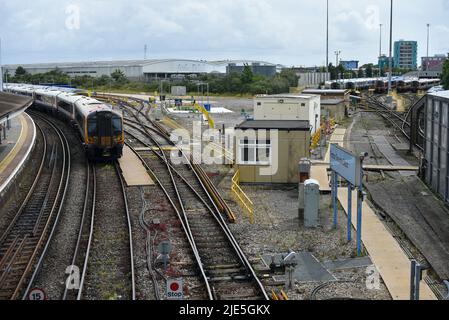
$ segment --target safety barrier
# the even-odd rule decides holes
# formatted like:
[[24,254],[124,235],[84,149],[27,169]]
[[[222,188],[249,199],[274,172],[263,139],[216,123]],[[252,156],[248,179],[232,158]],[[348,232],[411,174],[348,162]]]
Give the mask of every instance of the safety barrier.
[[237,171],[233,177],[232,180],[231,192],[233,196],[237,199],[239,203],[247,214],[249,218],[251,224],[254,224],[254,207],[253,203],[240,187],[240,172],[238,169]]
[[287,295],[283,289],[279,290],[279,294],[276,293],[274,289],[271,292],[271,296],[272,300],[278,301],[281,300],[289,300],[288,296]]

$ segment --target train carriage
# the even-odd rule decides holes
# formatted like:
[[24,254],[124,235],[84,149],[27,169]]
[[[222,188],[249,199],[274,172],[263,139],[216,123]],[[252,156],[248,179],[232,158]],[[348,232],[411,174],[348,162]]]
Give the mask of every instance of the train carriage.
[[52,87],[7,84],[6,88],[9,92],[33,97],[36,106],[52,112],[56,112],[77,128],[89,159],[115,159],[122,157],[124,142],[123,119],[121,114],[113,110],[112,107],[92,98],[86,97],[84,91],[63,89]]
[[121,115],[110,107],[94,99],[88,98],[81,98],[75,104],[75,117],[85,144],[88,157],[92,159],[108,157],[118,158],[122,156],[124,142],[123,125],[123,120]]

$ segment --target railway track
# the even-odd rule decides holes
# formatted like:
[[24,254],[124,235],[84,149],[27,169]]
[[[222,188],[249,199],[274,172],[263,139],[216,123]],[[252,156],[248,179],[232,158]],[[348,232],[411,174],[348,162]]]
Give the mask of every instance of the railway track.
[[88,174],[86,180],[86,187],[85,200],[76,248],[72,258],[73,265],[82,266],[79,289],[65,289],[63,299],[68,300],[94,299],[99,300],[117,299],[122,300],[135,300],[136,296],[135,289],[134,258],[130,218],[125,187],[117,163],[113,162],[112,164],[88,164]]
[[70,148],[67,140],[63,132],[49,120],[36,113],[30,112],[43,139],[43,154],[36,177],[24,201],[9,225],[0,238],[0,299],[26,299],[35,277],[38,272],[51,240],[63,206],[69,181],[71,167],[70,156]]
[[[409,120],[412,109],[411,107],[406,113],[400,113],[393,110],[388,106],[381,101],[375,96],[365,95],[365,102],[361,106],[367,109],[373,110],[392,125],[399,132],[410,142],[411,136],[411,124]],[[422,151],[423,151],[423,147],[419,144],[415,144],[415,147]],[[420,134],[421,138],[424,139],[423,133],[421,131]]]
[[249,262],[228,227],[216,203],[205,186],[197,167],[192,164],[185,154],[181,154],[187,161],[183,164],[175,164],[171,162],[169,146],[174,147],[166,131],[142,112],[144,103],[138,111],[121,100],[119,104],[135,119],[126,119],[125,124],[128,137],[134,137],[128,140],[128,144],[134,151],[152,171],[179,217],[180,222],[188,240],[196,260],[198,268],[204,282],[208,299],[268,299],[268,296]]

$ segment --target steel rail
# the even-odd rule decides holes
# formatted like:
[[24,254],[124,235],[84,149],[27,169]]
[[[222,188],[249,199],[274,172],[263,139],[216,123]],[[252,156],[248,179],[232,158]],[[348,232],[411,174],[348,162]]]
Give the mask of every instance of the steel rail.
[[130,259],[131,275],[131,300],[136,300],[135,278],[134,263],[134,253],[133,244],[132,229],[131,220],[128,203],[126,190],[124,181],[122,176],[119,170],[119,166],[116,160],[114,163],[116,173],[119,178],[122,191],[122,194],[125,207],[125,211],[127,223],[129,240]]
[[[49,120],[39,115],[35,114],[52,127],[59,137],[62,147],[63,161],[61,177],[56,198],[37,246],[33,254],[33,256],[30,260],[26,270],[30,270],[35,256],[40,246],[43,244],[45,236],[50,226],[56,206],[58,207],[54,222],[44,248],[42,252],[26,289],[23,295],[22,299],[25,300],[37,275],[39,272],[43,261],[46,255],[54,234],[57,227],[64,203],[67,192],[70,179],[71,167],[71,155],[70,146],[67,139],[62,130]],[[18,285],[12,299],[15,299],[19,293],[19,287]],[[25,281],[26,273],[24,273],[19,283],[20,286],[23,281]]]
[[[72,260],[71,266],[75,266],[79,254],[84,228],[84,224],[87,214],[87,207],[89,203],[90,195],[89,197],[91,174],[90,176],[91,167],[90,163],[86,160],[86,182],[85,197],[79,231],[77,240]],[[66,281],[65,289],[61,300],[66,300],[68,292],[68,286]],[[69,274],[72,274],[73,268],[69,269]],[[79,292],[79,287],[78,290]]]
[[[251,278],[257,283],[258,287],[265,299],[269,299],[267,295],[263,286],[257,276],[254,270],[241,249],[231,232],[219,211],[215,203],[211,197],[209,193],[205,187],[197,171],[193,166],[191,162],[187,157],[184,152],[180,151],[186,159],[189,166],[202,188],[205,193],[209,198],[209,199],[214,206],[216,211],[218,214],[212,211],[212,214],[215,219],[228,239],[235,252],[250,275],[249,278]],[[140,121],[136,115],[132,113],[141,126],[145,129],[150,129],[158,134],[165,139],[171,144],[173,145],[173,142],[169,138],[166,131],[162,130],[156,130],[150,127],[145,125]],[[158,144],[158,142],[147,131],[147,134],[151,140]],[[143,114],[148,121],[154,125],[154,122],[145,115]],[[166,155],[161,148],[159,148],[162,154]],[[143,105],[139,112],[141,114],[142,114],[141,110],[143,109]],[[151,149],[153,152],[155,151]]]

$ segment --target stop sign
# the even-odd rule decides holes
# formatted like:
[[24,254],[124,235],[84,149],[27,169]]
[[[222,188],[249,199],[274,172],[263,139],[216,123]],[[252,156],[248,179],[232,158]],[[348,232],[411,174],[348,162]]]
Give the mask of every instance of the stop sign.
[[166,290],[166,295],[168,300],[180,300],[184,299],[183,290],[183,279],[168,279],[166,285],[167,283]]

